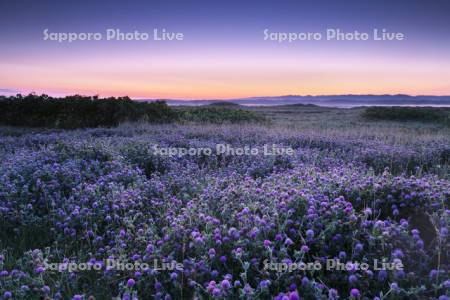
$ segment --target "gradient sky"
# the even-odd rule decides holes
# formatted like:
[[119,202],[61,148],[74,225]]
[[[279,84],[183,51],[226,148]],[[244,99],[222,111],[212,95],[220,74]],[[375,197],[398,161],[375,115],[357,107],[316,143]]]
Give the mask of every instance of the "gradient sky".
[[[221,99],[253,96],[341,94],[379,94],[392,93],[450,95],[450,0],[403,0],[227,1],[202,0],[164,1],[128,1],[118,0],[96,1],[1,0],[0,5],[0,94],[9,94],[34,92],[55,95],[75,94],[113,96],[127,95],[136,98]],[[371,32],[375,28],[405,33],[406,41],[306,41],[286,43],[263,40],[265,28],[279,32],[323,32],[328,28],[339,28],[345,31]],[[108,28],[119,28],[122,32],[131,31],[151,32],[155,28],[184,33],[184,41],[81,41],[70,43],[60,43],[43,40],[43,30],[48,28],[50,32],[104,32]]]

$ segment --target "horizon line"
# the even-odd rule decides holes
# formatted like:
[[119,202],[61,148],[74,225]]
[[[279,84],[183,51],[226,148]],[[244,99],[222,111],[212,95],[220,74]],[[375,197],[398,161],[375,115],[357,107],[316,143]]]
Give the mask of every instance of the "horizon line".
[[[334,94],[290,94],[266,96],[252,96],[229,98],[218,98],[214,97],[208,98],[177,98],[145,97],[131,97],[125,94],[120,96],[114,95],[89,94],[77,93],[35,93],[37,92],[22,93],[14,89],[4,89],[0,88],[0,96],[9,97],[20,95],[24,96],[31,95],[47,95],[54,98],[63,98],[69,96],[73,96],[77,95],[85,97],[91,97],[98,96],[99,98],[120,97],[128,97],[133,100],[161,100],[184,101],[222,101],[245,100],[250,100],[258,98],[270,98],[293,97],[323,97],[362,96],[371,96],[375,97],[386,96],[423,97],[450,97],[450,94],[416,94],[394,93],[372,94],[373,93],[363,94],[359,93],[355,94],[350,93]],[[10,90],[11,92],[5,92],[5,90]]]

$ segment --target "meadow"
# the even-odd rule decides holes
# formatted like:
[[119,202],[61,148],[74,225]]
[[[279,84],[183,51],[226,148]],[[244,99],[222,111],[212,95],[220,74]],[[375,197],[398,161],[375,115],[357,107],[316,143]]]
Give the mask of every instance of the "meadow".
[[[79,129],[4,127],[0,128],[0,298],[5,299],[265,299],[450,299],[450,241],[450,128],[442,123],[413,121],[373,120],[364,117],[364,108],[344,109],[299,105],[295,106],[240,108],[251,116],[252,122],[236,122],[234,113],[226,112],[228,122],[217,122],[217,108],[205,108],[201,111],[176,107],[184,119],[162,125],[145,122],[125,122],[114,128],[89,128]],[[292,147],[294,155],[183,155],[166,156],[154,154],[152,146],[182,148],[214,148],[219,144],[262,149],[266,145]],[[326,268],[327,261],[338,261],[346,265],[344,269]],[[125,262],[130,266],[107,268],[108,261]],[[316,268],[302,268],[302,263],[316,263]],[[399,268],[378,268],[376,262]]]

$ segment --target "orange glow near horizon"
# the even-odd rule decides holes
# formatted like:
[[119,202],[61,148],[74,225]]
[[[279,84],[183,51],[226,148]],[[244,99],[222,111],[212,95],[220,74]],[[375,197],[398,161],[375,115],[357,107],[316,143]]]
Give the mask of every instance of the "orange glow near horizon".
[[138,52],[124,60],[120,53],[112,53],[107,56],[79,54],[75,53],[69,54],[64,52],[49,56],[28,56],[25,63],[18,57],[7,62],[0,62],[0,88],[13,88],[25,94],[31,92],[55,95],[75,94],[109,96],[128,96],[132,98],[185,99],[225,99],[261,96],[346,94],[401,94],[419,95],[423,94],[450,95],[450,61],[445,59],[435,60],[431,64],[426,60],[408,56],[396,57],[373,56],[350,53],[330,55],[307,53],[300,55],[289,53],[275,58],[268,53],[222,53],[218,52],[214,55],[208,53],[167,55],[157,54],[151,56],[146,53]]

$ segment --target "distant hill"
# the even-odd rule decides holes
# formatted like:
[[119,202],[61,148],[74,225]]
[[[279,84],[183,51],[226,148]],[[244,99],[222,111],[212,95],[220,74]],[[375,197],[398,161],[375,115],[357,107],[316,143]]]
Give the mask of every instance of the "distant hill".
[[307,104],[301,103],[298,103],[294,104],[285,104],[279,105],[277,106],[288,107],[318,107],[318,105],[314,104]]
[[241,105],[236,103],[224,101],[217,101],[219,102],[214,102],[206,105],[209,105],[207,106],[224,107],[230,107],[235,108],[240,106]]
[[[352,107],[357,106],[387,106],[391,105],[420,106],[450,106],[450,96],[438,96],[426,95],[414,96],[402,94],[394,95],[330,95],[314,96],[308,95],[304,96],[296,95],[291,95],[268,97],[258,97],[242,98],[223,100],[214,99],[208,100],[176,100],[172,99],[164,100],[170,105],[187,105],[191,106],[216,104],[221,105],[228,105],[237,104],[249,106],[269,106],[280,105],[303,104],[312,104],[322,106]],[[142,99],[145,101],[156,101],[151,99]]]

